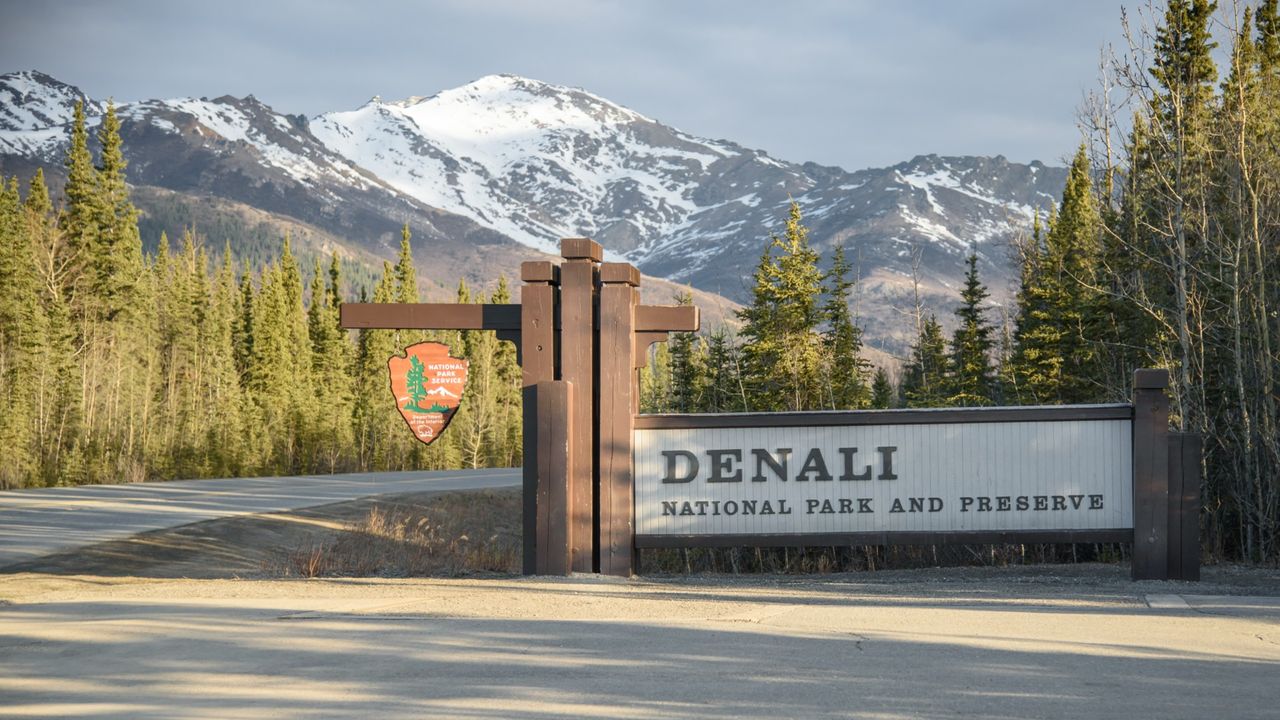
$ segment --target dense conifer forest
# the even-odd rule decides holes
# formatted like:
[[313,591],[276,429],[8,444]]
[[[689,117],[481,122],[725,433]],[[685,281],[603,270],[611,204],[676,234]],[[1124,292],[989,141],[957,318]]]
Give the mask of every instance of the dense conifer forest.
[[[949,338],[937,316],[916,303],[914,345],[900,368],[875,368],[863,358],[852,267],[841,247],[823,272],[797,205],[792,206],[783,234],[769,238],[752,279],[752,296],[735,327],[715,327],[657,346],[641,376],[641,404],[646,412],[713,412],[1127,402],[1134,368],[1169,368],[1175,427],[1205,436],[1204,537],[1211,555],[1269,562],[1280,556],[1280,72],[1280,16],[1273,0],[1228,16],[1207,0],[1171,0],[1148,28],[1126,27],[1133,48],[1104,64],[1101,87],[1081,112],[1086,139],[1075,155],[1061,203],[1014,244],[1020,277],[1015,308],[997,316],[972,254]],[[13,178],[0,191],[0,470],[2,487],[244,475],[518,465],[521,461],[520,377],[512,346],[482,332],[346,331],[338,327],[338,306],[357,297],[337,257],[302,268],[286,237],[271,261],[239,264],[229,247],[212,254],[195,230],[145,255],[129,194],[116,114],[110,109],[98,131],[101,155],[93,158],[82,112],[77,114],[63,197],[52,200],[39,173],[23,187]],[[426,339],[445,341],[472,364],[466,395],[449,432],[428,448],[413,439],[387,396],[386,361],[405,346]],[[396,264],[387,263],[366,302],[411,302],[419,299],[407,227]],[[506,280],[487,298],[458,287],[458,302],[510,302]],[[1215,27],[1229,49],[1225,68],[1214,62]]]
[[[0,375],[3,379],[0,484],[9,487],[183,478],[386,469],[506,466],[520,464],[519,376],[513,348],[484,333],[349,332],[338,326],[338,306],[351,294],[337,256],[304,270],[284,237],[274,260],[257,267],[238,266],[230,248],[221,248],[216,267],[198,235],[189,231],[173,248],[165,237],[153,254],[143,255],[136,212],[129,199],[116,115],[109,109],[99,130],[100,158],[91,157],[83,113],[76,116],[63,199],[54,205],[38,172],[24,190],[11,178],[0,196],[0,349]],[[424,339],[442,340],[471,360],[475,370],[451,432],[428,448],[414,440],[388,398],[387,359],[401,348]],[[387,264],[372,293],[375,303],[419,300],[407,228],[396,265]],[[464,284],[458,287],[459,302],[509,300],[505,280],[491,298],[473,297]]]

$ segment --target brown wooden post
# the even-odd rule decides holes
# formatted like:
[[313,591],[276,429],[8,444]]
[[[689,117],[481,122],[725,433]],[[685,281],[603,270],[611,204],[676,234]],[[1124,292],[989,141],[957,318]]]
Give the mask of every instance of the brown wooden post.
[[600,268],[599,349],[598,436],[599,482],[599,569],[602,574],[629,577],[635,569],[632,448],[634,407],[637,390],[634,383],[633,340],[640,272],[627,263],[603,263]]
[[539,383],[554,380],[556,376],[558,355],[556,346],[555,319],[560,267],[548,261],[522,263],[521,276],[524,283],[520,307],[520,360],[522,372],[523,428],[523,573],[532,574],[547,563],[541,556],[546,546],[537,535],[542,526],[538,521],[539,466],[538,445],[538,413],[536,388]]
[[1169,437],[1169,535],[1168,579],[1198,581],[1200,573],[1199,519],[1201,478],[1201,436],[1194,433],[1172,433]]
[[603,256],[602,246],[586,238],[562,239],[561,250],[565,261],[561,266],[561,378],[575,385],[570,412],[575,435],[569,485],[570,500],[569,533],[572,569],[577,572],[593,572],[595,568],[595,464],[594,417],[596,342],[595,325],[597,266]]
[[1141,369],[1135,371],[1133,435],[1133,488],[1134,536],[1131,573],[1133,579],[1166,579],[1168,575],[1169,551],[1169,460],[1168,401],[1164,390],[1168,387],[1168,372],[1164,370]]
[[536,487],[536,533],[537,553],[535,569],[539,575],[557,574],[564,575],[571,573],[570,521],[571,505],[567,481],[573,470],[575,441],[571,406],[574,394],[572,384],[564,381],[542,381],[535,385],[537,439],[536,460],[532,463],[526,462],[526,466],[535,465]]

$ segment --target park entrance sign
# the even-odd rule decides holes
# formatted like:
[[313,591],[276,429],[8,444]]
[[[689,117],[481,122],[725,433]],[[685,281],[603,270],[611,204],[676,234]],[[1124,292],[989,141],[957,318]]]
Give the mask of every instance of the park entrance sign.
[[448,345],[425,341],[406,348],[404,356],[393,356],[388,361],[391,389],[398,411],[416,437],[425,444],[430,444],[444,431],[459,407],[467,378],[468,360],[451,357]]
[[[638,370],[646,364],[649,346],[673,332],[699,329],[696,307],[640,305],[638,269],[624,263],[602,263],[602,246],[585,238],[562,240],[563,262],[525,262],[520,304],[346,304],[341,307],[343,327],[497,331],[498,338],[515,342],[523,376],[524,571],[529,574],[599,573],[631,575],[639,548],[872,544],[1131,542],[1134,579],[1198,579],[1200,451],[1198,436],[1169,433],[1166,370],[1136,370],[1132,405],[700,415],[638,415]],[[402,415],[425,407],[406,385],[393,387]],[[405,378],[416,371],[406,356]]]
[[1133,523],[1131,412],[1127,405],[1094,407],[659,416],[640,417],[635,434],[637,544],[642,546],[788,544],[878,544],[889,540],[998,542],[1014,535],[1069,533],[1077,540],[1128,541]]

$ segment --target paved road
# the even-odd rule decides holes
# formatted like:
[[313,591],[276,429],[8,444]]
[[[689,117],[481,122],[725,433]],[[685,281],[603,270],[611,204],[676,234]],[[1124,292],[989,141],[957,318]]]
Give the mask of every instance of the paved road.
[[520,469],[375,473],[282,477],[221,479],[0,491],[0,568],[37,557],[152,530],[174,527],[194,522],[237,515],[290,510],[376,495],[517,486],[520,481]]
[[1096,718],[1275,718],[1280,661],[1280,598],[1179,596],[1149,605],[1141,592],[1107,589],[1084,594],[1051,580],[1034,592],[984,583],[905,585],[886,590],[883,581],[792,584],[791,578],[747,583],[532,578],[468,580],[126,581],[0,576],[0,653],[0,717],[189,718],[652,718]]

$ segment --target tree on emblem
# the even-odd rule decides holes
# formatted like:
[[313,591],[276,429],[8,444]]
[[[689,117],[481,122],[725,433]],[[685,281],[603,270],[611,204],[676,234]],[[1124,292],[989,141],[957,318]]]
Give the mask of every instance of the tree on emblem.
[[427,396],[427,392],[424,387],[425,381],[424,373],[425,367],[419,358],[411,355],[410,360],[411,366],[407,376],[406,383],[410,401],[404,407],[408,410],[423,413],[436,411],[422,408],[421,403]]

